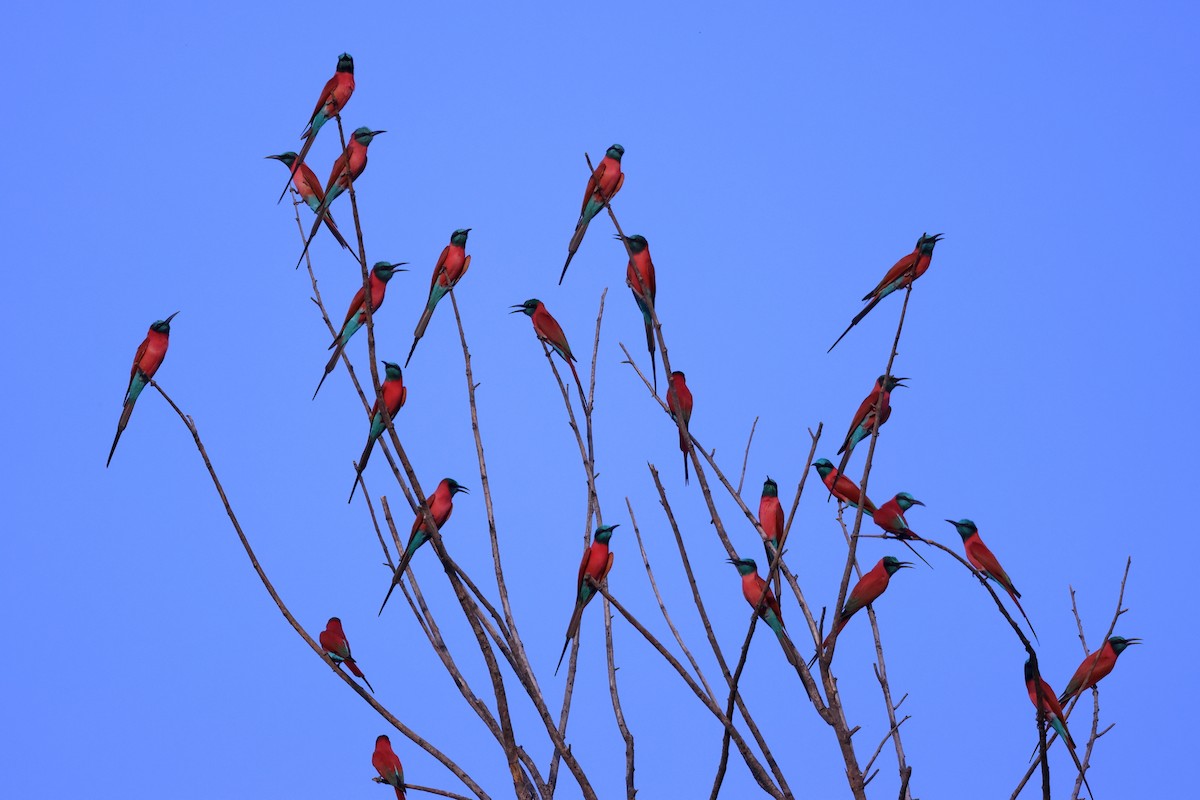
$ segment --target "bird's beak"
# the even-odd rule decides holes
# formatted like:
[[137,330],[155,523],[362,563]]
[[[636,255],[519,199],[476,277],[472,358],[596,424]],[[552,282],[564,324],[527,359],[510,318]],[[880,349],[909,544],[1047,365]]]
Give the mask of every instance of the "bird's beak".
[[939,234],[936,234],[931,237],[934,243],[938,242],[942,240],[943,234],[941,233],[937,233]]
[[377,130],[375,131],[371,131],[370,135],[375,136],[380,135],[387,132],[386,130]]
[[945,519],[945,521],[957,527],[957,522],[953,520],[947,519]]
[[898,562],[898,568],[912,568],[912,562]]
[[469,229],[464,229],[465,232],[468,233],[472,230],[474,229],[470,228],[467,228]]
[[164,320],[166,323],[170,323],[173,318],[181,312],[177,311],[170,315]]
[[282,160],[282,156],[280,155],[269,155],[263,158],[267,159]]
[[468,488],[461,485],[457,485],[456,492],[466,493],[470,493]]
[[509,306],[513,309],[510,313],[516,313],[524,311],[525,307],[523,303],[518,305]]
[[909,379],[906,377],[898,377],[894,378],[896,386],[905,388],[909,388],[901,382]]
[[625,237],[623,237],[619,234],[613,234],[613,238],[617,240],[621,240]]
[[913,505],[925,506],[925,504],[921,501],[914,499],[911,501]]
[[1141,638],[1126,638],[1126,645],[1132,645],[1139,644],[1143,643]]
[[391,265],[392,271],[407,271],[409,270],[399,269],[398,268],[403,265],[406,265],[411,262],[398,262]]

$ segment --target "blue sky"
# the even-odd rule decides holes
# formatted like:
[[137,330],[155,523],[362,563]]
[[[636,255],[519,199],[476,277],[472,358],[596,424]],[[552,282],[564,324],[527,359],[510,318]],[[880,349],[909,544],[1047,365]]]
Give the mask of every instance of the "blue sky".
[[[133,354],[149,323],[179,309],[161,381],[197,423],[243,524],[283,597],[314,634],[337,613],[382,702],[459,762],[497,798],[510,790],[500,752],[445,677],[403,604],[374,616],[388,581],[364,505],[344,503],[367,424],[342,370],[310,401],[329,344],[304,273],[291,270],[300,248],[290,206],[274,204],[286,174],[263,156],[291,148],[340,51],[354,54],[358,83],[345,122],[382,128],[358,191],[369,259],[413,262],[391,285],[377,324],[380,357],[404,360],[434,261],[454,228],[471,227],[472,270],[458,291],[479,385],[480,418],[515,611],[541,683],[553,699],[563,684],[551,674],[568,617],[584,525],[585,487],[565,413],[526,318],[507,315],[509,304],[540,296],[580,354],[589,348],[600,292],[609,288],[597,375],[597,469],[606,522],[618,522],[611,590],[665,637],[623,506],[632,502],[660,584],[698,657],[706,651],[645,463],[660,467],[725,652],[737,653],[748,613],[696,486],[683,486],[674,429],[621,360],[620,341],[645,363],[640,318],[624,284],[624,256],[605,218],[593,224],[561,288],[556,285],[587,174],[582,154],[624,144],[626,183],[614,206],[627,232],[647,235],[658,271],[658,306],[674,367],[684,370],[696,399],[692,430],[735,473],[752,420],[760,418],[745,480],[750,505],[767,473],[790,500],[816,423],[827,426],[818,455],[832,457],[851,414],[884,366],[901,300],[890,297],[829,356],[825,352],[868,290],[923,230],[947,235],[913,294],[895,371],[910,378],[879,441],[871,493],[878,501],[905,489],[927,503],[908,515],[914,529],[955,545],[946,517],[972,517],[1013,578],[1039,631],[1044,675],[1059,689],[1081,659],[1067,587],[1074,586],[1091,643],[1106,631],[1126,556],[1134,559],[1119,633],[1146,638],[1102,685],[1102,721],[1118,724],[1098,745],[1090,780],[1100,798],[1183,792],[1183,764],[1199,703],[1182,667],[1195,661],[1187,540],[1196,438],[1187,410],[1200,387],[1186,354],[1196,342],[1197,111],[1196,8],[940,4],[819,9],[780,5],[431,6],[294,4],[38,5],[14,9],[9,118],[0,135],[15,190],[5,204],[8,262],[3,328],[12,350],[3,421],[9,510],[0,564],[11,646],[3,671],[10,732],[0,760],[15,795],[47,797],[379,797],[369,753],[386,724],[327,672],[278,615],[240,549],[185,429],[156,394],[143,395],[109,470],[103,469]],[[903,572],[878,606],[893,691],[908,696],[903,734],[918,797],[1008,797],[1034,740],[1020,647],[985,595],[956,564],[931,558],[936,568]],[[477,491],[460,497],[445,536],[455,558],[482,582],[492,569],[457,337],[449,307],[439,309],[405,376],[410,395],[398,427],[428,491],[446,474]],[[698,797],[710,789],[721,730],[632,629],[614,626],[624,711],[637,742],[639,797]],[[837,748],[769,639],[756,641],[742,687],[791,782],[822,798],[845,793]],[[587,613],[569,740],[604,798],[621,793],[623,754],[605,687],[599,606]],[[831,506],[813,491],[802,500],[788,559],[817,605],[833,605],[844,550]],[[834,660],[864,760],[886,730],[865,620],[848,625]],[[485,698],[484,669],[431,552],[413,564],[469,676]],[[360,283],[355,263],[323,233],[312,248],[321,289],[336,316]],[[410,781],[462,791],[456,781],[420,750],[393,734]],[[528,703],[513,700],[519,738],[543,765],[550,753]],[[718,505],[739,551],[760,553],[754,531],[725,496]],[[323,179],[337,153],[336,136],[323,131],[308,160]],[[371,488],[404,506],[378,457],[367,470]],[[894,796],[897,776],[886,752],[871,795]],[[725,796],[750,796],[754,784],[735,759]],[[1054,749],[1055,796],[1068,796],[1072,769]],[[867,539],[860,549],[867,566],[895,547]],[[796,606],[784,600],[794,636],[803,641]],[[343,230],[352,230],[347,200],[334,206]],[[348,351],[365,368],[363,336]]]

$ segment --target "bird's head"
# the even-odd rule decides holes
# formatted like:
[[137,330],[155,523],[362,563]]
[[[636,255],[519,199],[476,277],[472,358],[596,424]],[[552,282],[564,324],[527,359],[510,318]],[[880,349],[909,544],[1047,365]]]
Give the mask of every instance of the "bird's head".
[[625,151],[624,147],[619,144],[614,144],[610,146],[606,152],[606,156],[614,159],[619,162],[621,159]]
[[740,558],[738,559],[728,559],[728,563],[732,564],[737,568],[739,575],[748,575],[757,572],[757,566],[755,560],[748,558]]
[[339,56],[336,71],[339,72],[354,74],[354,62],[352,56],[347,53],[343,53]]
[[264,158],[269,159],[279,160],[289,167],[293,165],[298,156],[296,152],[292,151],[289,151],[284,153],[276,155],[269,155]]
[[1128,646],[1133,645],[1142,644],[1141,638],[1127,638],[1120,636],[1111,636],[1108,641],[1116,654],[1120,655]]
[[767,497],[778,497],[778,490],[777,483],[768,476],[763,485],[762,496]]
[[904,388],[909,388],[901,382],[909,379],[905,377],[897,377],[890,375],[881,375],[877,380],[877,386],[881,387],[886,392],[890,392],[895,388],[899,387]]
[[686,384],[686,376],[684,372],[676,370],[671,373],[670,377],[673,382],[678,381],[678,382]]
[[378,261],[373,267],[373,274],[385,283],[391,279],[396,272],[408,271],[398,267],[409,262],[398,262],[394,263],[383,261]]
[[445,478],[444,481],[451,496],[453,496],[458,493],[469,493],[468,488],[463,486],[453,479],[451,478]]
[[1038,675],[1038,669],[1036,663],[1031,659],[1026,659],[1024,666],[1024,678],[1027,684],[1028,683],[1034,680]]
[[[644,236],[638,235],[629,236],[626,240],[632,253],[639,254],[647,248],[648,243]],[[620,234],[614,234],[614,238],[621,240]]]
[[923,506],[925,504],[915,498],[910,494],[906,492],[900,492],[895,497],[897,503],[902,510],[906,511],[914,505],[919,505]]
[[340,627],[341,623],[340,617],[332,617],[328,620],[327,627]]
[[372,130],[365,126],[356,129],[353,134],[353,139],[361,145],[365,147],[370,145],[374,137],[387,132],[386,130]]
[[907,562],[901,561],[891,556],[887,556],[882,559],[884,568],[889,576],[894,575],[900,568],[912,568],[911,562]]
[[382,362],[385,368],[386,380],[402,380],[402,372],[401,368],[398,364],[384,360]]
[[978,531],[976,524],[969,519],[963,519],[956,521],[947,519],[946,521],[955,526],[957,531],[964,541],[977,533]]
[[377,747],[382,744],[387,745],[390,749],[390,740],[389,736],[385,735],[378,735],[376,742]]
[[941,233],[930,235],[923,233],[917,242],[916,247],[923,253],[927,254],[932,253],[935,246],[944,237]]
[[817,470],[822,479],[823,479],[836,468],[834,466],[827,458],[822,458],[813,462],[812,466]]
[[452,245],[459,247],[464,247],[466,243],[471,228],[465,229],[457,229],[452,233],[450,241]]
[[151,324],[150,329],[155,332],[169,335],[170,331],[170,322],[180,311],[176,311],[164,319],[155,321]]
[[610,540],[614,529],[620,525],[618,524],[614,524],[612,525],[602,525],[597,528],[594,533],[594,541],[603,544],[607,544]]
[[509,313],[523,313],[532,316],[541,304],[541,301],[535,298],[531,298],[523,303],[510,306],[513,310]]

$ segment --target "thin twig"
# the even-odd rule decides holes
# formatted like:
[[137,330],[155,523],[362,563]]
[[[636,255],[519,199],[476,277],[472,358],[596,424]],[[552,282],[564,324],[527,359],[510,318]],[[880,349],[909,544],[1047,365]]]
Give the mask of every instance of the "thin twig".
[[737,493],[740,497],[743,487],[748,461],[749,453],[759,417],[757,415],[754,420],[749,434],[745,451],[740,475],[737,487]]

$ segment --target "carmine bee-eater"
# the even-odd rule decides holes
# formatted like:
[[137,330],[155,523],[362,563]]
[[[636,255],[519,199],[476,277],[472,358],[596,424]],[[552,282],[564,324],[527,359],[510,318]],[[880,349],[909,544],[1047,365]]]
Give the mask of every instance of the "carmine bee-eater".
[[620,144],[613,144],[607,151],[605,156],[596,167],[588,182],[582,202],[581,213],[576,225],[575,231],[569,245],[569,253],[560,276],[560,286],[571,261],[579,246],[590,222],[618,192],[623,184],[624,176],[621,170],[621,160],[625,150]]
[[392,749],[389,737],[385,734],[377,737],[375,749],[372,758],[372,763],[379,774],[379,782],[393,786],[398,800],[405,800],[406,794],[402,764]]
[[[729,559],[729,563],[734,565],[742,579],[742,589],[744,597],[753,609],[759,609],[759,603],[763,602],[762,608],[758,612],[759,616],[769,625],[784,646],[788,660],[792,661],[790,644],[785,630],[780,607],[777,597],[765,580],[758,574],[756,562],[752,559]],[[763,601],[764,592],[767,598]]]
[[690,440],[688,429],[693,408],[693,396],[686,384],[685,374],[681,371],[673,371],[669,377],[669,386],[667,400],[672,419],[677,423],[681,416],[684,424],[679,432],[679,446],[682,453],[685,472],[685,486],[689,481],[688,458],[688,452]]
[[1128,646],[1140,644],[1141,640],[1137,638],[1127,638],[1120,636],[1111,636],[1098,651],[1088,654],[1084,659],[1068,683],[1064,691],[1058,699],[1060,705],[1065,706],[1072,696],[1092,687],[1111,672],[1115,666],[1118,657]]
[[[453,511],[453,496],[460,492],[468,492],[467,488],[460,485],[453,478],[444,478],[438,485],[433,494],[427,498],[429,508],[439,532],[445,525]],[[380,615],[394,589],[400,582],[410,561],[417,550],[432,537],[424,519],[424,515],[418,512],[414,521],[406,547],[395,572],[391,584],[379,611]]]
[[[657,374],[655,356],[655,342],[651,309],[655,301],[656,293],[656,276],[647,241],[644,236],[635,235],[628,238],[629,251],[633,254],[627,265],[626,283],[630,288],[636,303],[643,316],[648,350],[652,369],[654,387],[657,392]],[[620,234],[615,234],[614,238],[621,239]]]
[[[383,361],[386,377],[382,387],[382,398],[389,416],[393,420],[406,401],[407,391],[404,385],[401,367],[395,363]],[[371,425],[367,442],[358,462],[355,480],[348,502],[352,500],[361,475],[368,461],[375,443],[386,427],[378,397],[371,411]]]
[[351,655],[351,651],[339,617],[331,617],[328,622],[326,627],[319,635],[319,642],[323,650],[335,664],[340,665],[344,663],[354,675],[362,680],[373,693],[373,688]]
[[428,300],[414,332],[414,341],[405,363],[406,368],[418,343],[424,334],[437,304],[459,281],[466,273],[470,265],[471,257],[465,254],[465,246],[470,229],[456,229],[451,235],[450,242],[442,251],[433,271]]
[[923,233],[912,252],[899,260],[885,275],[878,285],[863,297],[864,301],[870,301],[867,306],[854,317],[851,323],[827,352],[831,352],[842,339],[857,324],[885,297],[898,289],[907,288],[929,268],[935,244],[943,238],[941,233],[931,236]]
[[859,486],[845,476],[827,459],[821,458],[814,462],[812,466],[817,470],[823,483],[834,497],[853,508],[857,508],[861,500],[865,513],[873,515],[878,510],[877,506],[868,498],[863,499]]
[[308,236],[303,250],[297,262],[297,269],[302,261],[324,217],[333,201],[350,186],[351,182],[359,179],[367,164],[367,151],[374,137],[387,132],[383,130],[372,130],[364,126],[355,130],[346,148],[334,163],[330,176],[325,188],[325,195],[315,211],[317,217]]
[[985,579],[990,578],[1000,585],[1006,590],[1026,621],[1036,640],[1037,634],[1018,600],[1021,596],[993,553],[981,539],[976,524],[967,518],[956,521],[947,519],[946,521],[955,526],[956,530],[963,539],[967,560]]
[[[335,74],[326,84],[323,89],[308,123],[301,137],[305,142],[295,164],[289,163],[294,176],[298,166],[302,164],[322,125],[330,119],[339,116],[353,92],[355,87],[353,58],[346,52],[339,56]],[[286,185],[279,200],[287,193]]]
[[[1024,667],[1024,674],[1028,695],[1035,708],[1041,710],[1047,721],[1059,735],[1070,749],[1074,750],[1074,744],[1065,725],[1065,718],[1062,707],[1053,690],[1049,685],[1040,675],[1032,660],[1026,660]],[[1039,685],[1040,684],[1041,703],[1039,703]]]
[[[307,164],[302,164],[296,169],[295,164],[298,157],[295,152],[290,151],[279,155],[271,155],[264,158],[278,160],[294,170],[293,175],[293,182],[303,201],[315,212],[324,198],[324,190],[314,174]],[[343,247],[349,249],[348,244],[338,229],[330,213],[326,212],[324,221],[329,231]]]
[[890,400],[890,392],[897,387],[907,388],[902,382],[905,378],[899,378],[889,375],[880,375],[872,390],[862,402],[855,413],[845,438],[838,453],[844,454],[838,468],[840,472],[844,472],[846,464],[857,443],[871,434],[876,427],[876,419],[880,427],[889,419],[891,411]]
[[577,384],[581,399],[585,402],[581,383],[574,364],[575,358],[572,353],[562,328],[540,300],[534,298],[526,301],[522,304],[513,305],[511,313],[524,313],[530,317],[538,339],[545,343],[561,357],[569,366]]
[[[358,329],[366,323],[367,315],[364,290],[360,287],[352,299],[342,327],[329,347],[334,351],[325,368],[324,373],[313,395],[314,400],[324,381],[333,370],[341,353]],[[396,272],[408,271],[398,267],[409,262],[399,262],[395,264],[381,260],[373,266],[369,279],[371,294],[371,306],[372,314],[377,313],[385,299],[387,284]]]
[[106,464],[106,468],[110,464],[121,434],[127,425],[139,395],[153,377],[163,361],[169,345],[170,322],[180,312],[176,311],[164,320],[158,320],[151,324],[146,337],[137,349],[132,365],[130,379],[124,401],[124,405],[114,440]]
[[609,543],[613,531],[618,525],[600,525],[593,534],[593,542],[585,551],[578,571],[575,606],[566,633],[566,639],[555,673],[557,674],[568,646],[578,632],[582,613],[586,606],[598,592],[585,579],[586,575],[599,586],[612,568],[613,556],[609,549]]
[[[764,540],[764,548],[766,556],[766,564],[768,570],[780,551],[785,527],[785,516],[779,500],[777,483],[768,476],[763,485],[758,514]],[[776,593],[780,587],[779,581],[780,577],[777,572],[776,581]]]
[[933,567],[909,544],[910,540],[925,541],[909,527],[904,514],[908,509],[915,505],[925,505],[907,492],[901,492],[882,505],[873,513],[872,518],[876,525],[895,538],[901,541],[928,566]]
[[841,611],[838,615],[831,630],[818,651],[817,655],[829,648],[849,620],[860,610],[876,601],[888,587],[892,575],[902,568],[910,568],[912,563],[900,561],[890,556],[885,556],[873,568],[862,576],[850,592]]

